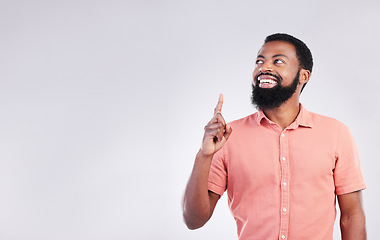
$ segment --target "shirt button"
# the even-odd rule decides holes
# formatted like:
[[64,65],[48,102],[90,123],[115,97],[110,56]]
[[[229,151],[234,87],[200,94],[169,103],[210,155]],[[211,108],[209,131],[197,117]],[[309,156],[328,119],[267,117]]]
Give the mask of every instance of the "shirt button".
[[284,234],[283,236],[282,234],[281,239],[285,239],[286,238]]
[[285,161],[287,159],[284,157],[282,157],[282,160]]
[[285,137],[285,134],[283,133],[280,135],[283,137]]
[[281,210],[285,213],[288,211],[286,210],[288,209],[284,208]]
[[284,182],[281,184],[285,187],[287,184],[288,183]]

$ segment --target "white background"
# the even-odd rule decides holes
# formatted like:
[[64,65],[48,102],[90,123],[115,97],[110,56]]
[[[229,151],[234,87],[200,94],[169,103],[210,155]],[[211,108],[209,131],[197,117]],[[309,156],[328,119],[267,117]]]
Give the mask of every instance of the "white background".
[[[225,195],[219,202],[212,219],[201,230],[188,231],[182,220],[181,200],[203,133],[203,127],[211,117],[220,92],[225,95],[224,116],[229,121],[249,115],[256,110],[250,105],[251,77],[256,54],[267,35],[277,32],[287,32],[305,41],[313,52],[315,67],[310,81],[301,96],[301,101],[308,110],[336,118],[348,125],[356,140],[361,158],[363,171],[368,189],[363,192],[367,223],[368,239],[377,239],[380,195],[378,186],[380,119],[379,81],[380,51],[379,43],[380,6],[378,1],[219,1],[69,1],[5,1],[0,2],[0,240],[116,239],[236,239],[236,227],[228,208]],[[337,227],[334,239],[340,239]]]

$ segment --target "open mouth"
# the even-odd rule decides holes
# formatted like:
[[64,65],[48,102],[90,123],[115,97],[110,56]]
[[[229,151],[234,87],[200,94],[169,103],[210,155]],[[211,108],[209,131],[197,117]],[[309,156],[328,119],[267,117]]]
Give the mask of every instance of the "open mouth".
[[258,83],[260,88],[271,88],[275,87],[278,83],[277,78],[273,76],[265,74],[261,75],[260,74],[257,78]]

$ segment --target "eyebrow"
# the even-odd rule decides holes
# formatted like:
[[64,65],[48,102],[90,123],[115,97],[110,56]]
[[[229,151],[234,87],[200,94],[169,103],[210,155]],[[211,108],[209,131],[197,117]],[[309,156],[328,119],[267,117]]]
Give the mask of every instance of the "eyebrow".
[[[286,55],[280,54],[275,54],[277,55],[273,55],[272,58],[279,57],[283,57],[288,58]],[[262,55],[258,55],[257,58],[264,58],[264,59],[266,58]]]

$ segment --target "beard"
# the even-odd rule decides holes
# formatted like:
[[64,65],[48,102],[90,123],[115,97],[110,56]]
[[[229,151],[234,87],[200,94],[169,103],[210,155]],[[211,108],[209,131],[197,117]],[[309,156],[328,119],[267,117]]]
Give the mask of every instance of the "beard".
[[256,77],[255,82],[258,83],[257,78],[261,75],[271,75],[277,79],[277,84],[275,87],[267,89],[268,88],[259,88],[259,84],[253,85],[252,83],[252,94],[251,101],[253,105],[257,108],[262,110],[267,109],[272,109],[278,107],[289,99],[295,92],[297,88],[299,82],[299,78],[300,70],[298,70],[297,74],[290,86],[285,87],[281,86],[282,80],[280,76],[275,75],[266,73],[264,74],[260,74]]

